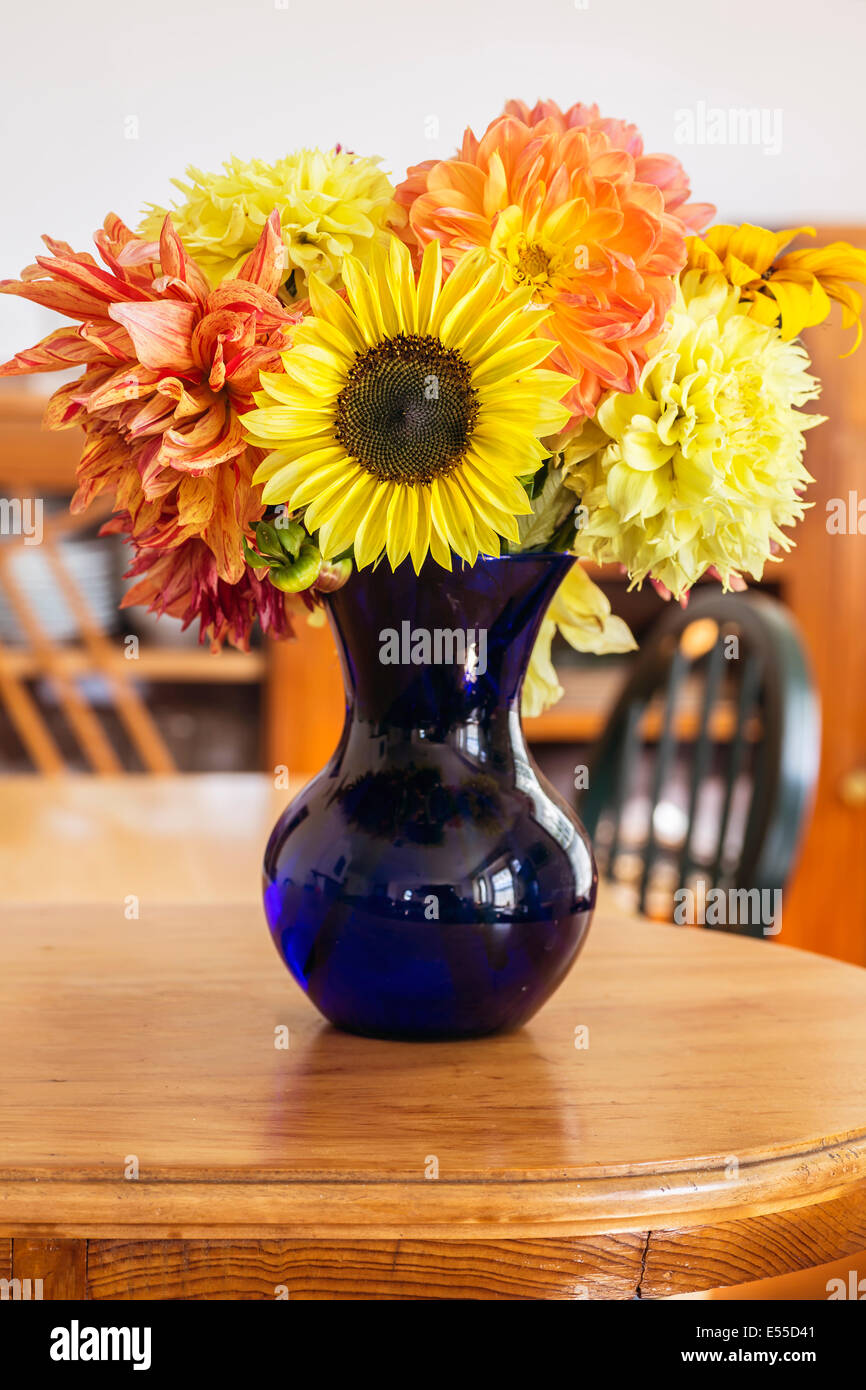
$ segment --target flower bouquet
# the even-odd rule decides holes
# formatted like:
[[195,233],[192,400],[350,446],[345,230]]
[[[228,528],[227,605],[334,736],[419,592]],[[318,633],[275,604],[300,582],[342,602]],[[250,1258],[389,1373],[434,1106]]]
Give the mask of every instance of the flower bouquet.
[[361,1032],[433,1038],[487,1032],[527,1019],[561,979],[584,938],[596,893],[592,853],[577,820],[538,774],[521,738],[518,707],[535,714],[562,694],[550,654],[557,629],[579,651],[624,651],[635,644],[580,560],[614,564],[680,602],[705,573],[732,589],[759,578],[807,507],[804,432],[822,419],[802,409],[820,390],[798,334],[826,318],[835,300],[859,340],[866,253],[845,244],[787,249],[810,230],[711,225],[713,206],[692,202],[684,168],[673,156],[645,154],[639,130],[590,106],[510,102],[479,139],[468,129],[454,157],[417,164],[395,188],[374,159],[341,149],[304,151],[272,163],[231,159],[217,175],[190,169],[173,209],[149,205],[137,232],[110,214],[94,238],[100,260],[46,237],[47,254],[0,289],[56,310],[69,321],[0,368],[0,376],[83,367],[50,398],[47,427],[85,430],[73,510],[109,492],[114,512],[104,530],[127,538],[135,582],[123,601],[199,624],[203,641],[247,647],[253,628],[288,639],[299,616],[327,609],[343,655],[350,710],[336,757],[278,822],[265,857],[265,906],[276,942],[291,970],[330,1019]]

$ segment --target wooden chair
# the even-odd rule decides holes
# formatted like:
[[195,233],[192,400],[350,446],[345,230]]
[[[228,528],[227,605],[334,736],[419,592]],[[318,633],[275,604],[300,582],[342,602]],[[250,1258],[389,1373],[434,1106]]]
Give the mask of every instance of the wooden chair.
[[[645,642],[595,748],[578,808],[595,843],[601,870],[609,879],[632,884],[640,910],[654,917],[681,920],[674,909],[687,887],[705,898],[710,889],[774,893],[786,884],[808,815],[818,771],[821,726],[818,704],[800,637],[784,606],[767,596],[699,592],[685,608],[672,607]],[[734,924],[752,935],[773,933],[765,920]],[[707,914],[706,925],[732,925],[716,914]]]
[[[118,719],[143,770],[164,773],[176,771],[176,764],[134,681],[134,662],[126,663],[98,619],[89,600],[69,568],[62,542],[107,516],[107,505],[93,507],[85,518],[72,518],[65,510],[44,520],[40,546],[79,631],[75,647],[59,644],[50,636],[25,587],[15,575],[14,552],[25,544],[25,537],[9,534],[0,537],[0,601],[11,612],[23,640],[13,647],[0,642],[0,701],[35,771],[49,775],[68,771],[68,762],[35,691],[45,681],[87,769],[102,775],[122,773],[126,767],[88,695],[94,676],[108,696],[108,705]],[[7,504],[29,498],[68,494],[80,443],[77,432],[38,434],[33,427],[34,408],[42,405],[27,396],[3,397],[3,427],[0,436],[0,495]],[[13,515],[6,504],[4,518]]]

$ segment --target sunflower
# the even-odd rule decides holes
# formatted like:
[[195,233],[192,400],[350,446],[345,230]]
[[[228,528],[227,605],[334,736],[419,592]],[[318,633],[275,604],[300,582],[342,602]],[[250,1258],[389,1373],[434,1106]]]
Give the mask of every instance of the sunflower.
[[549,452],[539,439],[562,428],[569,416],[560,399],[574,383],[563,374],[540,368],[554,344],[534,335],[547,313],[531,306],[531,287],[503,292],[504,269],[477,251],[464,256],[443,285],[439,242],[430,242],[416,281],[409,250],[395,237],[386,251],[373,247],[370,274],[351,256],[343,264],[347,302],[315,276],[310,283],[312,314],[294,330],[292,347],[281,354],[283,373],[262,372],[258,407],[243,418],[252,442],[271,451],[255,473],[265,500],[303,514],[303,522],[326,560],[353,549],[360,568],[386,555],[393,569],[409,555],[417,572],[428,554],[449,570],[452,551],[472,565],[479,554],[499,555],[501,538],[518,541],[517,517],[532,512],[522,478],[535,473]]

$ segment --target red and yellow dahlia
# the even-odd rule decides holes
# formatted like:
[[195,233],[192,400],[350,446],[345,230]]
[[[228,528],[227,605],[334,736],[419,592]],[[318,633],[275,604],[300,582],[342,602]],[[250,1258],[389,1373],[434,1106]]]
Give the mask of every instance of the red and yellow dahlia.
[[547,365],[577,379],[565,400],[574,420],[592,413],[604,389],[632,390],[675,297],[675,277],[686,260],[685,224],[667,209],[661,187],[639,179],[634,154],[617,146],[607,131],[591,125],[562,129],[552,120],[533,126],[511,114],[495,119],[480,141],[467,129],[458,157],[411,169],[396,195],[408,210],[408,233],[422,247],[438,239],[449,269],[466,250],[480,246],[506,266],[512,286],[530,285],[534,300],[552,312],[539,331],[557,343]]
[[[237,582],[231,583],[220,577],[216,558],[208,545],[198,537],[191,537],[172,549],[139,547],[127,577],[139,579],[127,592],[120,607],[142,604],[159,616],[165,614],[180,619],[184,628],[198,619],[202,635],[207,634],[215,650],[226,641],[242,649],[248,649],[250,632],[257,621],[264,635],[282,638],[292,635],[292,626],[285,596],[269,580],[250,568],[246,568]],[[102,530],[106,533],[123,529],[122,518],[110,521]]]
[[[263,455],[245,440],[238,416],[251,406],[261,370],[279,367],[280,352],[290,344],[293,318],[275,296],[284,269],[279,217],[270,216],[256,245],[234,279],[214,289],[184,249],[167,216],[158,243],[142,241],[111,214],[94,240],[107,270],[86,253],[77,254],[66,244],[45,238],[50,253],[24,272],[21,280],[0,282],[0,291],[21,296],[75,319],[0,368],[0,376],[84,366],[83,376],[53,393],[45,420],[51,429],[82,425],[87,439],[78,469],[73,511],[83,511],[100,492],[113,492],[116,515],[107,528],[130,537],[138,553],[133,572],[145,576],[133,592],[161,610],[201,618],[203,635],[245,643],[256,612],[275,630],[288,628],[282,596],[273,599],[248,572],[243,543],[266,508],[251,478]],[[231,598],[228,590],[241,583],[244,590]]]

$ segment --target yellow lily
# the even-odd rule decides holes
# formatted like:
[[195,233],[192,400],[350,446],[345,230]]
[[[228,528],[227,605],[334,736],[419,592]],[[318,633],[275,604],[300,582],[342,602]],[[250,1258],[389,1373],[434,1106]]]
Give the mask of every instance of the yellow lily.
[[823,322],[830,313],[833,299],[841,304],[843,327],[856,326],[856,338],[850,353],[859,346],[862,336],[861,317],[863,298],[848,282],[866,284],[866,252],[840,240],[824,247],[808,247],[780,254],[797,236],[816,236],[815,228],[802,227],[775,232],[748,223],[740,226],[719,224],[702,235],[687,238],[688,268],[724,275],[739,292],[742,300],[750,302],[749,316],[768,326],[778,325],[784,340],[796,338],[804,329]]

